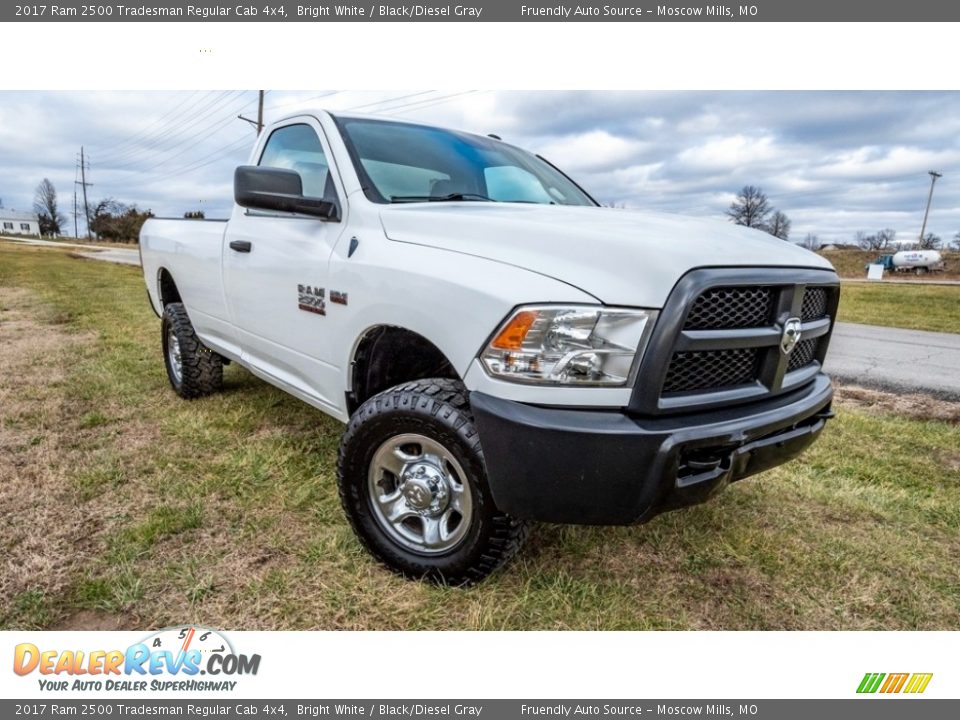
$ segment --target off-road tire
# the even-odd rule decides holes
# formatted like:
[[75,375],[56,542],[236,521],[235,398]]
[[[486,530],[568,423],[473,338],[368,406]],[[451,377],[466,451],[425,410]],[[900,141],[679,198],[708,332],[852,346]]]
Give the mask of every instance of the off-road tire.
[[[487,481],[483,453],[470,409],[466,389],[458,382],[446,379],[426,379],[396,386],[369,399],[355,412],[341,440],[338,462],[338,485],[341,502],[354,531],[371,554],[390,569],[404,576],[447,585],[464,585],[478,582],[509,561],[519,550],[529,534],[530,524],[501,513],[494,505]],[[421,554],[402,546],[387,533],[374,515],[373,502],[368,491],[368,471],[377,448],[393,436],[415,432],[443,445],[458,461],[470,486],[473,505],[467,533],[457,546],[442,554]]]
[[[161,331],[163,355],[168,378],[174,391],[181,397],[187,399],[195,399],[221,391],[223,384],[223,357],[206,347],[198,338],[182,303],[169,303],[164,308]],[[182,371],[179,379],[171,366],[169,348],[169,339],[171,330],[179,343]]]

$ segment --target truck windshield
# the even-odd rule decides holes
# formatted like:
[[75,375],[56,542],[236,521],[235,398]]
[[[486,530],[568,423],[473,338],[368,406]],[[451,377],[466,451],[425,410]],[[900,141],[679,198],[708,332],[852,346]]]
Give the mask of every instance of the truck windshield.
[[377,203],[444,201],[488,201],[587,206],[596,206],[595,202],[571,180],[548,163],[532,154],[498,140],[449,130],[393,121],[352,118],[336,118],[368,198]]

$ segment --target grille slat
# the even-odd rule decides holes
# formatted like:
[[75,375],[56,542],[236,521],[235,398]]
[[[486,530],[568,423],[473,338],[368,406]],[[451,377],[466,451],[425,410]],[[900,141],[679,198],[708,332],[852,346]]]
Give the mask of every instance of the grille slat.
[[723,287],[710,289],[699,295],[691,307],[684,325],[684,329],[691,330],[760,327],[771,323],[773,299],[770,287],[752,286],[744,287]]
[[675,392],[716,390],[752,382],[756,378],[758,352],[756,348],[737,348],[721,350],[682,352],[674,353],[663,386],[663,392]]

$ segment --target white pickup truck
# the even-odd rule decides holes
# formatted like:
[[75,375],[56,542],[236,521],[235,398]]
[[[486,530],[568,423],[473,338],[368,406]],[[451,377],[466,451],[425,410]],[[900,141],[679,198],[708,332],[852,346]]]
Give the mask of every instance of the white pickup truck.
[[264,129],[247,165],[234,172],[235,206],[228,222],[149,219],[141,233],[142,264],[150,301],[162,321],[162,351],[171,385],[185,399],[219,391],[225,363],[232,362],[347,424],[339,452],[338,481],[344,510],[363,544],[383,563],[404,575],[457,585],[480,580],[516,553],[533,521],[590,524],[639,524],[666,510],[702,502],[727,484],[794,458],[816,438],[831,415],[832,385],[821,370],[839,298],[839,280],[827,261],[790,243],[730,223],[600,207],[582,188],[546,160],[498,139],[418,124],[318,110],[283,119]]

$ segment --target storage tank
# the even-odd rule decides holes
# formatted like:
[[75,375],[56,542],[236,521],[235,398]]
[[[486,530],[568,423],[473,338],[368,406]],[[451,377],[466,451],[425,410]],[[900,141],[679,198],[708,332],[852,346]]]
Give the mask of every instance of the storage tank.
[[929,270],[939,266],[942,262],[942,256],[938,251],[932,250],[913,250],[909,251],[900,251],[894,254],[892,260],[894,267],[898,269],[906,269],[921,268]]

